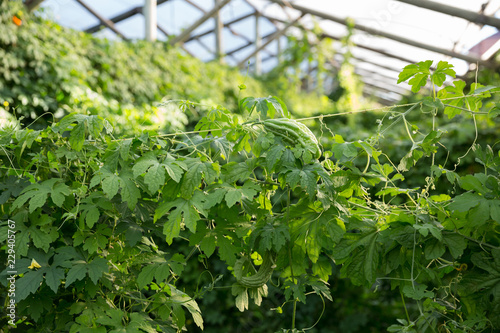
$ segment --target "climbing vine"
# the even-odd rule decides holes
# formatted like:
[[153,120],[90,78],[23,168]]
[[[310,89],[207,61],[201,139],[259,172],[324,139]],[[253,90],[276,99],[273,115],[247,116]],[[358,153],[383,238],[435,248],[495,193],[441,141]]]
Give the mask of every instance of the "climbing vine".
[[[27,332],[54,331],[85,332],[127,331],[160,332],[179,332],[190,322],[204,329],[203,310],[197,301],[217,288],[231,288],[235,307],[244,312],[252,302],[260,306],[274,285],[284,294],[284,304],[273,309],[278,317],[283,311],[293,314],[291,322],[283,323],[282,332],[300,332],[307,328],[295,316],[298,307],[304,306],[310,296],[335,303],[328,281],[335,270],[354,284],[378,289],[388,284],[401,298],[407,315],[388,327],[389,332],[481,332],[500,328],[500,249],[498,227],[500,220],[500,154],[495,145],[472,144],[469,152],[484,171],[473,174],[461,174],[434,159],[445,133],[436,121],[431,129],[419,129],[407,119],[414,113],[435,117],[442,112],[450,119],[475,122],[481,116],[495,124],[496,107],[485,113],[481,103],[498,90],[494,87],[474,84],[466,94],[461,80],[441,90],[446,76],[455,76],[451,65],[441,61],[433,71],[429,61],[407,66],[400,75],[400,82],[409,80],[414,92],[431,83],[431,96],[410,106],[388,108],[375,133],[367,139],[348,142],[320,120],[322,132],[317,138],[305,127],[284,119],[292,118],[284,102],[276,97],[240,99],[237,114],[218,105],[205,113],[192,133],[159,134],[149,130],[132,137],[114,137],[112,125],[98,115],[70,114],[45,129],[34,130],[15,123],[0,130],[0,238],[6,263],[8,229],[15,225],[16,325]],[[383,136],[398,126],[404,129],[413,146],[398,162],[384,152]],[[187,264],[198,260],[210,280],[189,293],[183,280]],[[414,168],[426,168],[428,176],[418,188],[407,188],[404,176]],[[232,277],[216,274],[205,259],[219,257]],[[438,182],[446,182],[454,191],[436,192]],[[2,286],[7,287],[8,268],[0,274]],[[9,317],[2,317],[5,328]]]

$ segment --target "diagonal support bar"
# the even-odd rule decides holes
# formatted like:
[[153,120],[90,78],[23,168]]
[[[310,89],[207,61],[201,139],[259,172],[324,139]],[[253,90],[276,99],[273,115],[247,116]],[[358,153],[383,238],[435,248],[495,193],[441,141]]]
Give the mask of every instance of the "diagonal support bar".
[[238,64],[238,67],[244,67],[248,61],[252,58],[259,52],[276,39],[282,36],[286,33],[286,30],[297,23],[304,15],[305,14],[301,14],[301,15],[291,22],[286,25],[283,29],[277,31],[268,38],[265,43],[264,43],[259,47],[257,48],[249,55]]
[[462,18],[471,22],[479,24],[483,24],[495,27],[500,30],[500,19],[495,17],[489,16],[482,14],[443,4],[432,1],[424,0],[397,0],[397,1],[438,12],[456,17]]
[[29,12],[30,12],[37,8],[44,0],[27,0],[26,2],[25,0],[25,5]]
[[174,38],[170,41],[170,45],[175,45],[175,44],[184,42],[194,30],[210,18],[214,16],[217,12],[218,11],[230,2],[232,0],[223,0],[220,2],[193,24],[189,27],[183,31],[178,36]]
[[128,40],[115,26],[113,22],[109,20],[102,16],[93,9],[86,4],[83,0],[75,0],[82,5],[88,11],[98,19],[102,22],[101,23],[110,29],[118,35],[125,40]]
[[[112,23],[117,23],[129,18],[137,14],[139,14],[143,12],[143,6],[138,6],[109,19]],[[85,30],[85,32],[90,33],[94,33],[100,30],[104,25],[103,23],[100,23],[96,25],[89,28]],[[157,6],[166,2],[170,0],[158,0],[157,2]]]
[[[490,68],[495,66],[491,63],[472,56],[462,54],[446,49],[411,40],[406,38],[366,26],[355,23],[354,28],[358,30],[366,32],[373,35],[376,35],[403,43],[412,46],[456,58],[464,60],[470,63],[479,63],[479,64]],[[307,13],[318,17],[338,23],[343,25],[347,25],[346,19],[341,18],[322,12],[315,10],[289,2],[287,2],[287,5],[303,13]],[[275,3],[285,5],[284,1],[280,0],[269,0]]]

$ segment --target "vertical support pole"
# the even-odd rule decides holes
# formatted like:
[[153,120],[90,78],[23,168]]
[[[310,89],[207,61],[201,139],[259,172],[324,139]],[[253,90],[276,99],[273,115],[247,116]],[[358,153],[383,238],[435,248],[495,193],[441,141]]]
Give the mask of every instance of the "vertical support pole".
[[[223,39],[223,27],[224,29],[223,23],[221,17],[220,9],[216,11],[215,20],[215,41],[216,57],[220,64],[224,63]],[[214,0],[215,2],[215,6],[221,5],[220,4],[221,0]]]
[[282,53],[281,38],[277,38],[276,43],[277,41],[277,56],[278,66],[281,63],[282,59],[281,60],[282,56]]
[[145,4],[143,9],[143,13],[145,18],[145,24],[146,40],[151,42],[156,41],[157,37],[157,0],[145,0]]
[[[262,44],[262,38],[260,32],[260,26],[259,22],[260,20],[260,16],[258,12],[256,12],[255,15],[255,42],[256,50],[260,50],[258,49],[261,48]],[[258,76],[262,74],[262,57],[261,52],[257,52],[255,55],[255,72]]]

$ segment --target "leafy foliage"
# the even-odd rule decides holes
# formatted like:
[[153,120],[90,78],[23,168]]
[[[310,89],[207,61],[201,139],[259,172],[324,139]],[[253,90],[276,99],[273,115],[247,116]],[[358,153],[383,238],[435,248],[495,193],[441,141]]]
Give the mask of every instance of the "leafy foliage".
[[[416,129],[408,119],[419,110],[434,118],[439,112],[454,120],[486,116],[483,104],[496,90],[492,87],[472,86],[466,94],[462,82],[435,91],[453,71],[451,65],[440,61],[434,71],[429,60],[404,69],[399,81],[409,80],[415,91],[431,82],[433,95],[402,112],[392,110],[389,126],[382,123],[372,138],[347,141],[339,133],[321,134],[327,140],[319,160],[278,136],[265,131],[261,122],[266,119],[292,116],[283,102],[276,97],[256,98],[249,97],[232,106],[243,121],[227,108],[215,106],[204,112],[193,135],[144,131],[123,139],[112,136],[113,127],[97,114],[70,114],[47,127],[36,131],[17,124],[1,128],[0,172],[1,240],[5,244],[9,220],[15,222],[18,326],[26,332],[53,331],[86,332],[128,331],[179,332],[193,325],[208,330],[205,314],[212,309],[201,306],[216,288],[227,288],[230,299],[239,311],[266,305],[265,300],[280,295],[282,302],[273,308],[277,317],[291,313],[291,325],[280,319],[281,331],[298,332],[307,328],[305,321],[296,323],[296,308],[315,299],[337,302],[333,295],[342,293],[342,281],[349,279],[355,285],[396,294],[404,301],[406,317],[386,328],[391,332],[472,331],[498,330],[499,292],[500,155],[493,145],[473,143],[471,150],[481,170],[465,175],[434,162],[447,133],[439,128]],[[385,151],[382,139],[387,130],[399,124],[408,137],[410,148],[395,163]],[[234,282],[257,275],[268,253],[272,253],[272,278],[258,287],[245,287]],[[428,177],[415,187],[409,186],[407,174],[416,168],[424,169]],[[436,191],[443,182],[453,191]],[[7,286],[5,269],[0,275],[2,285]],[[197,282],[189,281],[194,266]],[[127,92],[118,88],[112,93]]]

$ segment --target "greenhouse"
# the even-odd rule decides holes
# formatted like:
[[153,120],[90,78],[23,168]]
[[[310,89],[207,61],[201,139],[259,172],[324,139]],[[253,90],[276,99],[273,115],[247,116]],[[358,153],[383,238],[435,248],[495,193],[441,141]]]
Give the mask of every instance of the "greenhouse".
[[5,264],[0,270],[1,303],[0,332],[242,332],[259,333],[500,332],[500,0],[353,0],[346,2],[315,0],[0,0],[0,256]]

